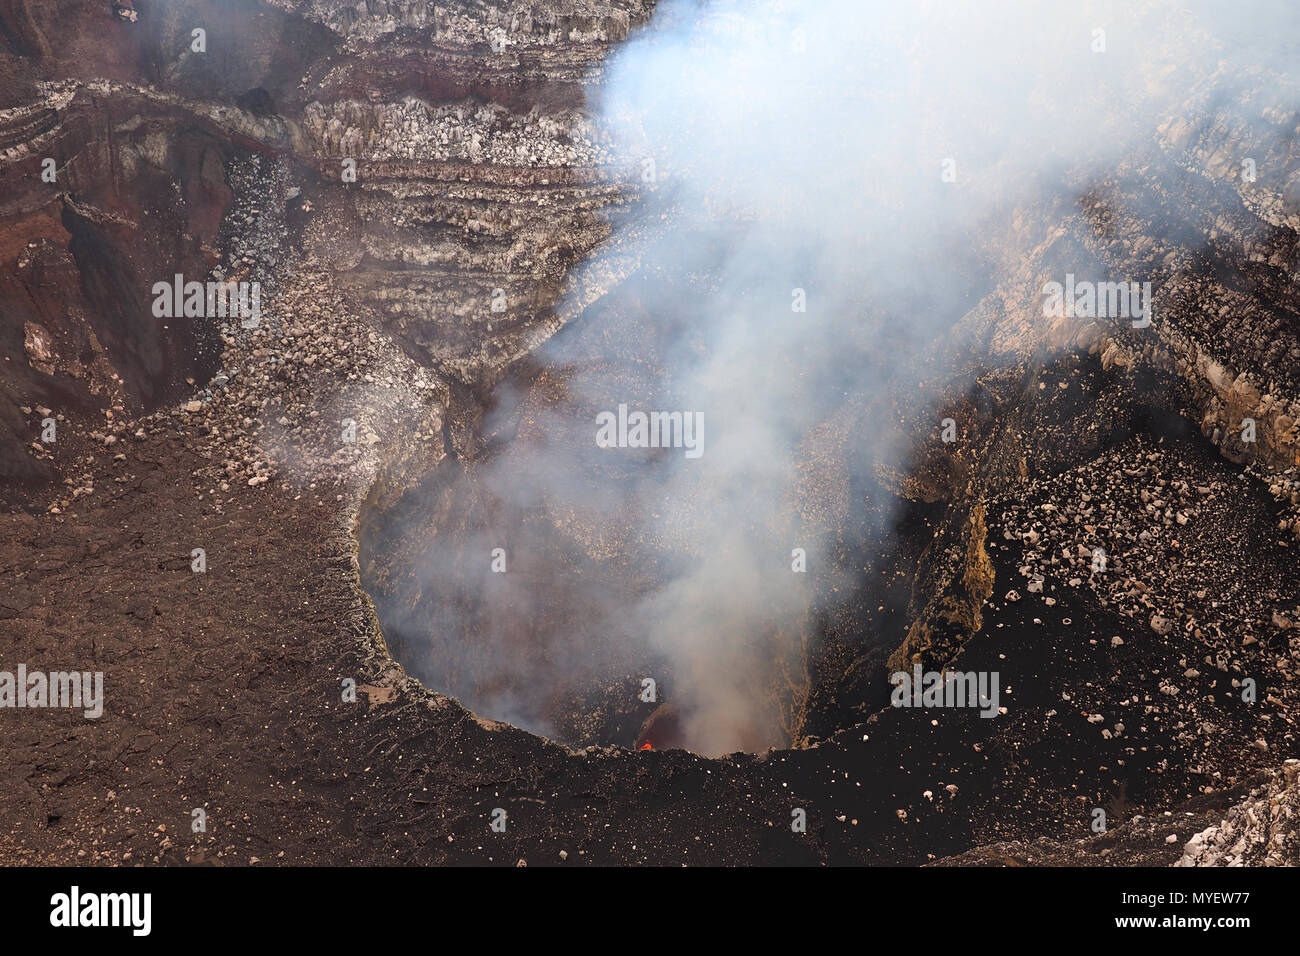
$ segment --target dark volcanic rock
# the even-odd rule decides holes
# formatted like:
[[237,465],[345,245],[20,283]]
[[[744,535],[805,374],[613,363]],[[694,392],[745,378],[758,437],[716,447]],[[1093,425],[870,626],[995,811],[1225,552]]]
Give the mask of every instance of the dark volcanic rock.
[[[798,444],[799,495],[772,525],[813,530],[834,544],[794,634],[755,658],[756,686],[789,748],[708,759],[673,747],[684,733],[668,673],[654,702],[632,697],[655,662],[591,627],[580,579],[625,597],[651,591],[679,550],[631,535],[639,518],[593,494],[580,508],[546,497],[506,515],[489,470],[534,446],[573,449],[575,487],[618,476],[619,462],[585,460],[591,410],[566,387],[576,373],[599,371],[613,396],[655,395],[674,321],[652,308],[658,291],[708,281],[609,242],[640,190],[585,109],[610,49],[651,18],[651,0],[392,0],[135,0],[132,20],[106,3],[0,2],[0,353],[1,635],[14,663],[103,670],[108,697],[102,720],[1,710],[0,855],[10,862],[715,863],[1295,863],[1296,672],[1300,669],[1300,349],[1293,121],[1260,75],[1250,106],[1263,124],[1239,125],[1215,99],[1207,63],[1152,81],[1178,85],[1182,105],[1104,180],[1079,183],[1078,200],[1015,208],[982,235],[966,315],[882,396],[850,382]],[[1156,284],[1155,325],[1042,317],[1040,288],[1081,260]],[[889,674],[915,666],[999,673],[1002,714],[891,707]],[[155,316],[152,285],[176,275],[262,283],[261,324]],[[498,527],[564,544],[556,560],[519,563],[517,601],[484,605],[469,571]],[[509,712],[515,690],[486,660],[503,649],[560,674],[538,713]],[[858,436],[880,433],[899,461],[875,466]],[[490,718],[544,723],[558,743]],[[1240,156],[1259,160],[1259,181],[1239,181]],[[861,377],[890,375],[890,357],[877,355]],[[447,693],[502,709],[477,716]],[[959,425],[956,443],[937,440],[937,421]],[[497,807],[510,819],[504,835],[487,828]],[[212,822],[204,834],[188,825],[199,806]],[[808,833],[791,831],[793,810],[807,810]],[[572,274],[600,248],[599,268]],[[1098,808],[1110,829],[1090,836]]]

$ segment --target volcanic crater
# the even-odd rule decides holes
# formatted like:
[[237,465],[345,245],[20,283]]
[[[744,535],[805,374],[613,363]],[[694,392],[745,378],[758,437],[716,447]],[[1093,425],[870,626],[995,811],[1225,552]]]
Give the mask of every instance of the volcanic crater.
[[[1225,822],[1255,834],[1258,806],[1295,808],[1300,595],[1300,250],[1292,89],[1264,66],[1241,73],[1242,97],[1220,97],[1212,57],[1141,75],[1162,105],[1124,155],[1059,195],[997,205],[975,234],[927,252],[946,266],[942,302],[924,280],[904,300],[855,289],[830,346],[790,333],[790,275],[748,276],[726,299],[787,353],[750,382],[782,427],[740,468],[712,470],[743,429],[723,340],[697,337],[754,224],[725,203],[702,209],[630,168],[590,113],[619,46],[676,27],[650,0],[531,0],[353,3],[336,0],[136,0],[130,20],[105,3],[0,1],[0,161],[11,189],[0,208],[0,460],[2,644],[31,669],[81,666],[105,672],[103,717],[2,709],[0,852],[6,862],[129,863],[1161,864],[1300,863],[1300,838],[1290,823],[1235,850]],[[1040,288],[1085,264],[1153,282],[1155,324],[1042,314]],[[678,449],[599,448],[596,416],[618,408],[687,409],[710,382],[700,470]],[[262,284],[261,324],[175,322],[153,313],[149,290],[175,276]],[[919,669],[999,674],[1000,712],[894,706],[891,674]],[[884,227],[863,247],[898,266],[914,253]],[[1174,42],[1228,42],[1212,19]],[[207,59],[189,46],[196,25],[207,27]],[[196,806],[212,826],[190,831]]]

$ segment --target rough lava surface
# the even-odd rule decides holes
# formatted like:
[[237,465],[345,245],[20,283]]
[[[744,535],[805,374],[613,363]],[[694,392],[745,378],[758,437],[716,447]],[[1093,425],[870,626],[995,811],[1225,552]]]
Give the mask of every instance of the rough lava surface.
[[[1295,169],[1295,144],[1225,120],[1196,84],[1143,150],[1073,205],[1024,208],[987,239],[1005,271],[964,317],[927,390],[898,395],[887,410],[847,399],[807,441],[805,508],[841,537],[856,580],[815,624],[789,748],[709,759],[684,750],[631,750],[645,712],[632,711],[622,746],[597,739],[575,721],[563,744],[479,715],[408,673],[381,613],[440,504],[424,482],[498,453],[483,425],[496,389],[508,382],[525,412],[555,385],[532,361],[541,344],[606,314],[614,329],[632,329],[645,278],[635,253],[602,245],[642,187],[584,110],[613,46],[654,23],[650,0],[389,0],[136,0],[134,20],[80,0],[0,0],[0,524],[0,668],[103,670],[104,716],[0,709],[0,862],[54,864],[434,863],[1296,865],[1300,550],[1300,198],[1286,177],[1240,182],[1236,158],[1289,144],[1270,166]],[[1084,320],[1041,321],[1031,291],[1085,255],[1123,273],[1159,272],[1161,322],[1145,335]],[[889,708],[887,672],[912,665],[1001,672],[1004,716]],[[264,312],[257,327],[156,318],[149,289],[172,274],[262,283]],[[907,459],[865,491],[842,478],[856,432],[895,427]],[[1197,215],[1172,233],[1160,216],[1171,181]],[[1260,77],[1257,114],[1293,125]],[[863,515],[887,499],[895,520],[878,540]],[[931,439],[948,414],[964,423],[955,449]],[[208,54],[189,52],[195,26],[206,28]],[[1258,442],[1239,441],[1241,419],[1257,421]],[[504,834],[488,829],[494,808],[509,813]],[[793,809],[807,809],[807,833],[791,832]],[[1094,808],[1107,810],[1108,832],[1091,831]],[[40,441],[44,419],[57,421],[57,441]],[[1096,574],[1092,555],[1104,544],[1110,565]],[[193,549],[205,550],[206,573],[191,571]],[[599,269],[574,269],[600,249]]]

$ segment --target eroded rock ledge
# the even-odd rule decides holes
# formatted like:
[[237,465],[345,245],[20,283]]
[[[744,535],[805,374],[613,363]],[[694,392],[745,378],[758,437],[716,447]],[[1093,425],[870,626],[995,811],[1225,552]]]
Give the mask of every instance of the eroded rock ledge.
[[[479,415],[492,386],[531,350],[635,273],[638,262],[615,257],[566,299],[569,270],[606,237],[605,213],[630,197],[579,109],[604,53],[650,15],[651,3],[335,3],[139,4],[137,24],[118,24],[94,5],[16,0],[0,12],[16,44],[1,57],[0,155],[17,190],[0,210],[7,320],[0,411],[17,507],[4,515],[0,628],[16,656],[34,663],[73,656],[104,668],[111,697],[105,719],[90,726],[57,713],[6,727],[0,849],[10,862],[918,863],[967,851],[988,861],[1050,862],[1030,846],[1069,845],[1098,862],[1127,860],[1295,862],[1288,770],[1225,815],[1217,805],[1295,746],[1295,609],[1263,598],[1295,583],[1278,530],[1297,529],[1294,507],[1275,516],[1253,493],[1296,503],[1295,228],[1288,182],[1231,185],[1236,153],[1258,153],[1262,170],[1288,164],[1205,114],[1199,141],[1176,123],[1119,187],[1076,209],[1035,210],[1000,256],[1022,267],[969,314],[946,394],[972,439],[942,462],[919,440],[908,469],[881,482],[914,506],[932,540],[892,570],[916,582],[887,644],[863,651],[851,640],[877,610],[860,594],[827,615],[842,636],[814,666],[837,676],[808,709],[856,716],[852,724],[807,726],[806,749],[707,760],[685,752],[634,753],[613,747],[576,752],[480,717],[412,680],[387,654],[357,569],[355,521],[364,501],[380,509],[445,460],[480,454]],[[1128,467],[1149,483],[1140,529],[1209,541],[1225,516],[1199,493],[1234,491],[1246,502],[1230,568],[1253,598],[1250,637],[1192,604],[1215,599],[1152,588],[1150,567],[1119,594],[1083,586],[1075,531],[1093,518],[1054,501],[1100,470]],[[914,721],[878,701],[889,653],[938,666],[1005,667],[1017,712],[1007,721]],[[1150,330],[1042,324],[1037,289],[1084,250],[1124,276],[1159,271],[1158,323]],[[156,275],[260,276],[270,293],[261,329],[222,328],[205,338],[149,322],[146,291]],[[850,399],[808,442],[816,474],[835,477],[853,431],[886,420],[928,436],[934,409],[905,399],[890,416]],[[1159,163],[1183,166],[1203,221],[1204,251],[1164,245],[1149,211]],[[851,531],[861,505],[845,482],[825,481],[806,507],[816,520]],[[195,23],[240,40],[213,71],[183,50]],[[1153,437],[1142,419],[1153,405],[1190,423],[1218,450],[1212,459],[1186,435]],[[1093,806],[1129,803],[1130,831],[1083,841]],[[1225,688],[1249,672],[1275,700],[1248,711]],[[1157,824],[1137,825],[1162,811],[1198,814],[1199,840]],[[1119,649],[1135,717],[1109,714]],[[31,447],[46,408],[66,431],[53,450]],[[1064,667],[1041,657],[1043,618],[1059,629]],[[509,834],[489,844],[485,821],[502,804],[511,807]],[[44,155],[57,157],[63,178],[47,190],[37,174]],[[808,836],[788,831],[792,806],[810,807]],[[1256,447],[1235,440],[1242,416],[1259,421]],[[188,831],[194,806],[210,809],[208,834]],[[1004,596],[1027,579],[1047,586],[1017,602]],[[1241,480],[1229,463],[1249,460],[1264,481]],[[205,576],[189,570],[194,546],[210,555]],[[342,159],[357,158],[357,183],[338,177]],[[358,423],[358,442],[339,442],[345,418]],[[356,704],[342,702],[343,679],[360,685]],[[1146,372],[1182,386],[1151,391]],[[1179,626],[1152,632],[1152,612]],[[484,307],[501,288],[506,311]]]

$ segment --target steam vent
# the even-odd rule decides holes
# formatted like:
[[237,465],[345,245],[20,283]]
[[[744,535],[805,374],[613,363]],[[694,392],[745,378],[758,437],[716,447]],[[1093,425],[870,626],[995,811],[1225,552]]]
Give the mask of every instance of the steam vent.
[[0,0],[0,865],[35,866],[544,865],[1270,867],[1300,864],[1300,6],[1263,0],[1080,0],[1074,3],[833,0]]

